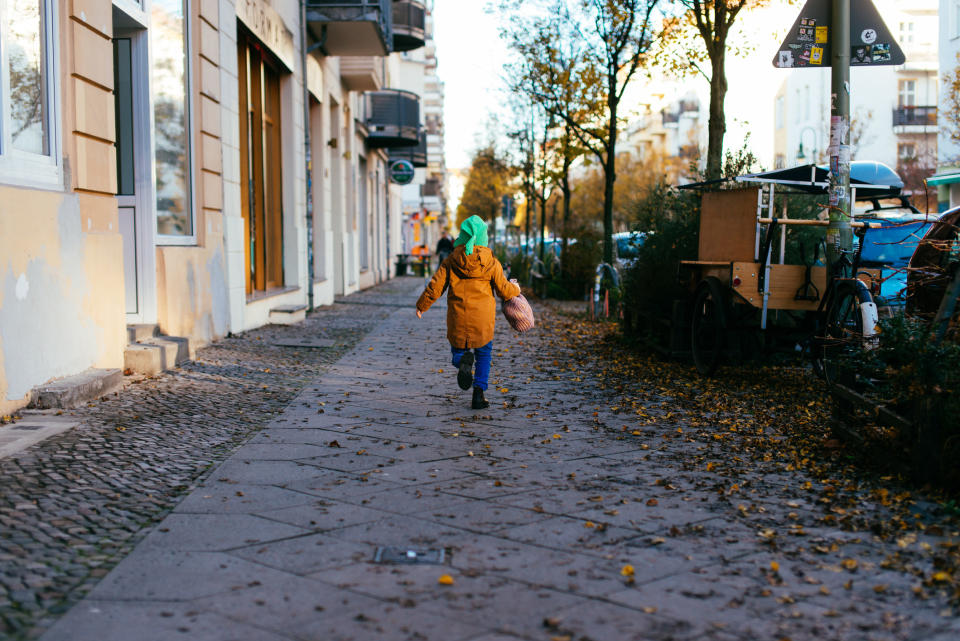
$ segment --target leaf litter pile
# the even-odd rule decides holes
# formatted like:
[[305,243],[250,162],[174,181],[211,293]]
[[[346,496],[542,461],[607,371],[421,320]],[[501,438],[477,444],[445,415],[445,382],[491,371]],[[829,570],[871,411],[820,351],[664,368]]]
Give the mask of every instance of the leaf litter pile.
[[[653,464],[665,464],[663,473],[677,476],[658,480],[656,485],[709,492],[729,504],[728,517],[754,530],[756,539],[770,550],[771,562],[765,571],[770,589],[763,592],[787,605],[795,598],[781,590],[789,573],[829,598],[831,587],[805,574],[804,565],[835,571],[841,591],[862,590],[877,597],[891,595],[900,607],[917,600],[938,608],[940,616],[955,618],[960,603],[960,514],[953,499],[928,488],[913,488],[903,479],[872,467],[869,460],[834,438],[829,429],[830,401],[821,381],[805,368],[749,366],[723,369],[713,378],[700,378],[690,365],[664,361],[639,348],[625,344],[615,324],[585,321],[582,317],[548,311],[538,338],[549,345],[551,357],[534,366],[541,376],[570,381],[591,394],[594,429],[620,439],[635,439]],[[722,546],[731,540],[705,542]]]

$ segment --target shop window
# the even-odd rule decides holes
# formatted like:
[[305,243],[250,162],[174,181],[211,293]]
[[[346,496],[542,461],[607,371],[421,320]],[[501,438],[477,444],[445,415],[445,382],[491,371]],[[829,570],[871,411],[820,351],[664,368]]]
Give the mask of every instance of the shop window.
[[151,80],[153,99],[157,232],[163,244],[181,244],[194,242],[194,227],[191,178],[190,111],[190,82],[187,49],[188,20],[185,0],[152,0],[151,5],[151,47],[152,51]]
[[0,86],[5,90],[0,93],[0,179],[7,183],[43,186],[53,186],[59,183],[57,120],[55,112],[56,74],[54,63],[57,57],[54,27],[56,23],[55,4],[50,0],[0,0]]
[[244,220],[248,294],[283,287],[281,120],[280,107],[280,75],[277,67],[262,46],[240,28],[238,34],[239,96],[241,163],[241,194]]

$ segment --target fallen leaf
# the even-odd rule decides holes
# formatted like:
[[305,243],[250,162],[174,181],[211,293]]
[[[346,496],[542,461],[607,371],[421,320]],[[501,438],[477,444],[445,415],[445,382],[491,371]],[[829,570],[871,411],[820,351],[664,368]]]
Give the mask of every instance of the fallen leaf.
[[635,575],[635,570],[633,566],[629,564],[623,566],[620,572],[622,576],[631,577]]
[[451,575],[447,574],[442,574],[438,579],[438,583],[442,585],[454,585],[454,579]]

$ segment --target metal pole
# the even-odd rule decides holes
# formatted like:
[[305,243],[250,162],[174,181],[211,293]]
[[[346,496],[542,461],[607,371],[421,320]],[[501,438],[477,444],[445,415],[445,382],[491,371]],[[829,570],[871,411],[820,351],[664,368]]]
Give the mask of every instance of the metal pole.
[[850,0],[833,0],[831,34],[832,41],[830,146],[829,150],[830,162],[829,223],[827,233],[827,253],[828,265],[832,268],[845,251],[850,251],[854,243],[850,219],[852,204],[850,198],[850,163],[851,157],[850,134]]
[[301,69],[302,75],[304,110],[304,142],[305,164],[306,229],[307,241],[307,286],[308,312],[312,312],[314,308],[314,239],[313,206],[312,165],[310,106],[310,96],[308,84],[307,71],[306,4],[305,0],[300,1],[300,22]]

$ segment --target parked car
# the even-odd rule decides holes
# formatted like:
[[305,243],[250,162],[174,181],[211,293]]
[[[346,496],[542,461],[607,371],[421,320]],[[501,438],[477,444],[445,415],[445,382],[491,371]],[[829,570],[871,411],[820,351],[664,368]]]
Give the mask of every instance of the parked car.
[[863,252],[861,258],[861,266],[867,268],[878,268],[882,270],[882,279],[876,301],[879,306],[898,307],[905,305],[909,263],[922,238],[939,218],[936,214],[927,215],[906,209],[874,209],[856,217],[858,221],[880,223],[882,227],[865,229]]

